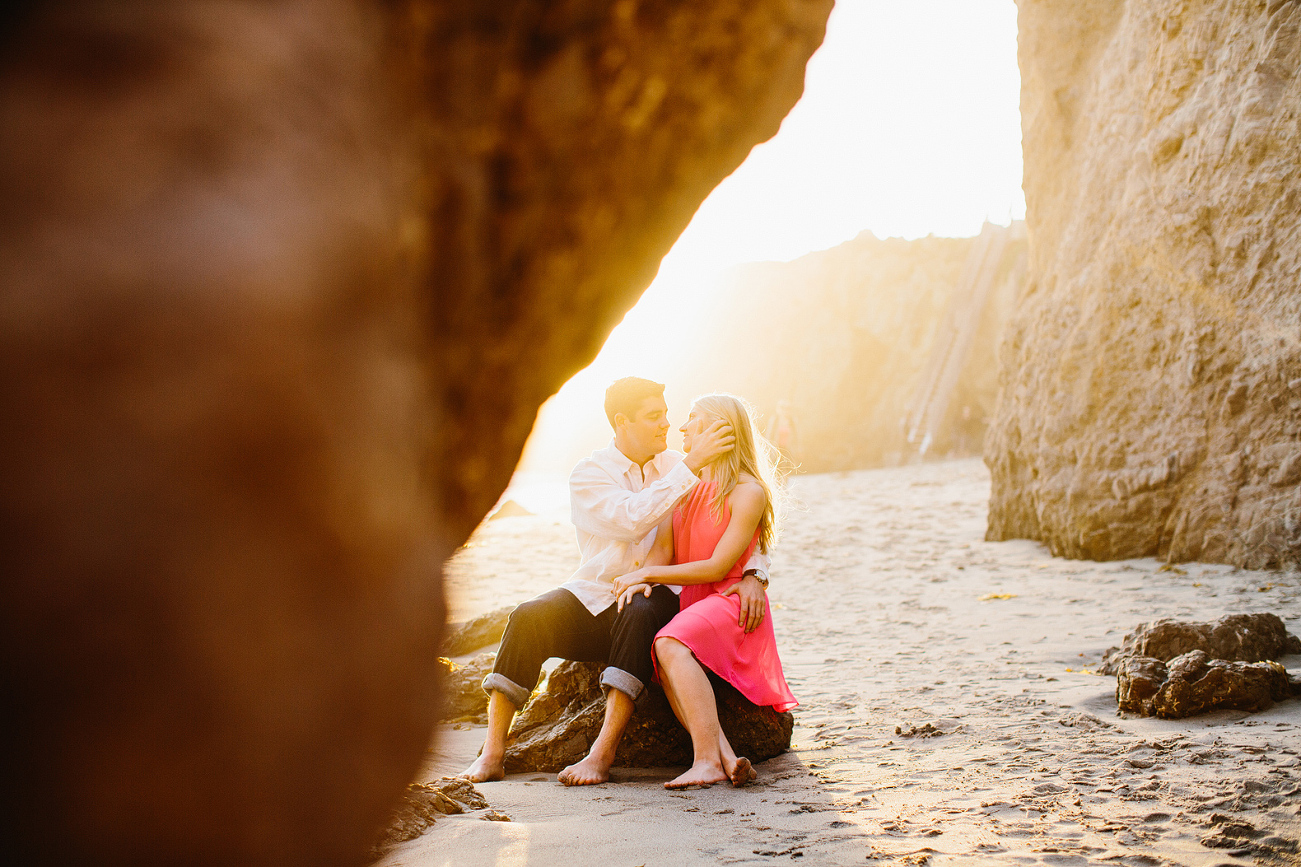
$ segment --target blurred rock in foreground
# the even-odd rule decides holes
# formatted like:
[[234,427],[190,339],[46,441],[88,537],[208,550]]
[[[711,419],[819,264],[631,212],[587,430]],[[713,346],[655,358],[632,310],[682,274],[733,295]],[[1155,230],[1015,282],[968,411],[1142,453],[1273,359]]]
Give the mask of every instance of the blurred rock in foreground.
[[1102,560],[1157,555],[1176,561],[1196,559],[1263,568],[1301,561],[1301,136],[1301,3],[1242,0],[1192,4],[1176,0],[1029,0],[1018,4],[1027,217],[1031,246],[1028,281],[1000,348],[1002,397],[984,454],[993,474],[988,539],[1041,539],[1056,555]]
[[440,704],[436,673],[443,619],[440,565],[501,495],[541,402],[594,355],[709,191],[776,129],[801,92],[805,63],[820,41],[832,0],[523,0],[503,3],[438,0],[86,0],[60,3],[37,0],[0,6],[0,538],[0,645],[6,713],[5,857],[13,863],[339,865],[360,863],[422,757]]

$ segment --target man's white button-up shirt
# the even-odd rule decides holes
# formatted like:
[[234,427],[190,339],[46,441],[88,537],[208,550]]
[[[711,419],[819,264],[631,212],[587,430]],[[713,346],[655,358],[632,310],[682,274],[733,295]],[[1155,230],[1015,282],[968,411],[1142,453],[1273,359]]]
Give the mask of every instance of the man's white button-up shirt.
[[[578,463],[570,477],[571,508],[582,564],[563,588],[573,593],[593,614],[598,614],[616,601],[612,588],[614,579],[643,566],[656,538],[658,524],[687,492],[700,480],[682,463],[683,455],[669,450],[657,455],[640,468],[612,443]],[[746,565],[767,572],[770,558],[757,552]],[[682,588],[670,585],[676,593]]]

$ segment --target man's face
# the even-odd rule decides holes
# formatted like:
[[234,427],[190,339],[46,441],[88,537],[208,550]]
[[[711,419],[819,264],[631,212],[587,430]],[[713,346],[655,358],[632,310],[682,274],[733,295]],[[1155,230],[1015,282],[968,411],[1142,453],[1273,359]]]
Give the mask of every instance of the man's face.
[[633,415],[621,428],[630,449],[651,457],[662,452],[667,448],[667,434],[670,426],[668,420],[666,403],[662,397],[646,398]]

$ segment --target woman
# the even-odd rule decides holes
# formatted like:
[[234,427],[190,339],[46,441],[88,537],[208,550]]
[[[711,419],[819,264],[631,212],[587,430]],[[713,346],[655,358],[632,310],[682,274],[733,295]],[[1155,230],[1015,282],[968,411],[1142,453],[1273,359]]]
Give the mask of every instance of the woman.
[[747,404],[732,395],[718,394],[698,398],[682,430],[685,450],[690,451],[693,437],[719,419],[731,425],[736,441],[734,450],[701,469],[699,482],[660,527],[648,565],[615,581],[621,607],[637,592],[649,595],[654,584],[681,584],[680,613],[657,634],[654,644],[656,670],[675,713],[691,735],[694,754],[693,767],[665,785],[671,789],[730,780],[734,786],[744,785],[756,777],[747,758],[736,756],[719,725],[716,702],[706,668],[728,681],[752,702],[785,711],[798,704],[785,681],[776,647],[769,604],[758,626],[748,633],[740,624],[740,598],[722,592],[742,579],[742,569],[757,544],[766,554],[776,537],[775,495],[780,493],[773,475],[773,448],[757,435]]

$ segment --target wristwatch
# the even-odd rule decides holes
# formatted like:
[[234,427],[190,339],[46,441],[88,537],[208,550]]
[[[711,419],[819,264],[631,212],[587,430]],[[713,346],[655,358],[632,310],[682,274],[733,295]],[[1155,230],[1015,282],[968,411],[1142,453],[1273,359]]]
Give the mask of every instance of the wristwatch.
[[765,590],[769,587],[769,578],[758,569],[749,569],[744,572],[742,577],[754,576]]

